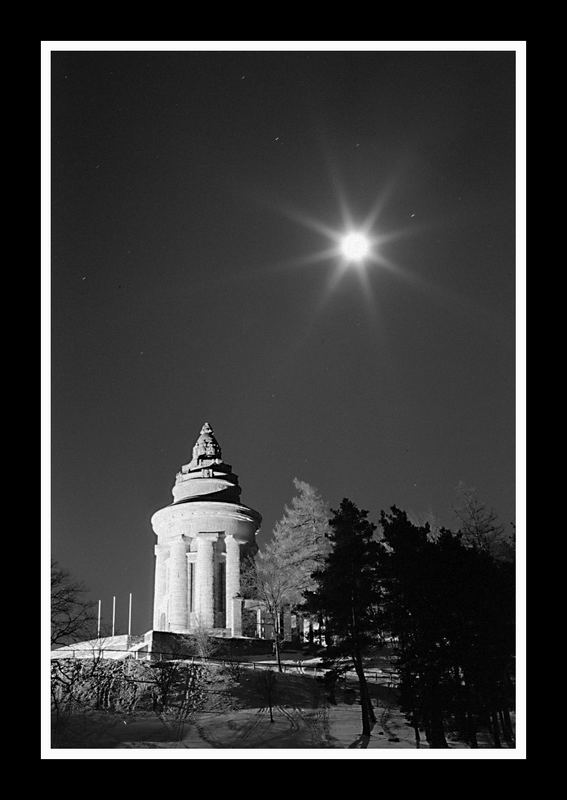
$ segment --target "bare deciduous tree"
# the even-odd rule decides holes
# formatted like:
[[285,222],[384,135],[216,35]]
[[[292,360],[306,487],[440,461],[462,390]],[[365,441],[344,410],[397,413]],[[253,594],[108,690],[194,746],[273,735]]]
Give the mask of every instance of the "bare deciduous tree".
[[59,566],[58,562],[52,560],[51,569],[51,646],[68,644],[89,637],[93,630],[95,619],[94,609],[95,603],[86,598],[87,588],[80,582],[75,580],[68,571]]
[[481,501],[478,496],[476,489],[460,482],[457,487],[458,500],[454,512],[460,523],[460,530],[464,543],[486,551],[494,558],[501,561],[513,561],[515,548],[515,529],[513,524],[511,532],[506,532],[504,526],[499,522],[496,512]]
[[274,723],[273,712],[273,707],[275,699],[276,685],[276,675],[269,669],[260,674],[257,679],[258,688],[265,703],[269,710],[270,718],[270,722]]
[[199,619],[196,626],[192,632],[192,637],[194,641],[194,647],[198,656],[206,661],[211,658],[219,651],[219,644],[217,639],[211,635],[209,630],[203,624],[201,620]]

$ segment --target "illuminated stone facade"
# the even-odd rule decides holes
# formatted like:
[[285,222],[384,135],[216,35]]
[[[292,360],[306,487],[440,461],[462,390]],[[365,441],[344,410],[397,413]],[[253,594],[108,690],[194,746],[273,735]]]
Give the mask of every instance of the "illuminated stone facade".
[[234,636],[242,635],[240,587],[240,564],[244,553],[256,554],[257,548],[255,540],[262,519],[258,512],[240,503],[240,486],[231,466],[223,461],[220,447],[209,424],[205,423],[193,449],[192,460],[181,468],[172,491],[175,502],[152,515],[152,527],[157,536],[154,599],[153,630],[189,633],[202,629]]

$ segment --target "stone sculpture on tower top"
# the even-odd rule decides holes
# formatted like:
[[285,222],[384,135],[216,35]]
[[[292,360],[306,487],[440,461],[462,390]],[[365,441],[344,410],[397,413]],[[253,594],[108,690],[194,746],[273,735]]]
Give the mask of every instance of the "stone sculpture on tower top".
[[192,455],[192,460],[188,466],[191,469],[197,467],[205,460],[210,460],[221,461],[222,457],[221,449],[212,429],[208,422],[205,422],[200,432],[200,434],[193,448]]

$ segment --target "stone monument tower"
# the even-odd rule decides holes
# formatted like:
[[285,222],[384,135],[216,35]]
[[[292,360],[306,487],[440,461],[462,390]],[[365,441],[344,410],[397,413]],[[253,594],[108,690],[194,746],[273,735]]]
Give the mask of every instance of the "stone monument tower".
[[154,599],[154,630],[189,633],[199,628],[235,636],[242,635],[240,588],[240,563],[242,555],[258,551],[255,540],[261,521],[261,514],[240,503],[240,486],[231,466],[223,461],[220,447],[209,424],[205,423],[193,448],[192,460],[178,471],[172,491],[174,502],[154,513],[151,520],[153,529],[157,536]]

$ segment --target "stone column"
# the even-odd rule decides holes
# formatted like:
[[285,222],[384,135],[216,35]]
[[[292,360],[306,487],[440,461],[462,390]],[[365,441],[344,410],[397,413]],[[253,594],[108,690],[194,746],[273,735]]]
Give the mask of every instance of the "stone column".
[[244,601],[240,598],[236,597],[232,601],[232,609],[231,632],[231,636],[242,636],[242,610]]
[[170,630],[174,632],[183,632],[187,630],[188,626],[187,585],[188,579],[187,570],[186,545],[182,536],[172,542],[170,546],[169,598],[170,602],[169,613]]
[[160,618],[164,600],[166,584],[166,571],[167,565],[168,549],[163,545],[157,544],[154,549],[156,559],[155,568],[154,601],[153,627],[154,631],[160,629]]
[[[233,624],[233,598],[240,593],[240,545],[233,535],[228,534],[225,536],[226,558],[226,571],[225,575],[226,589],[226,600],[225,604],[226,612],[226,627],[232,630]],[[240,626],[240,634],[236,634],[241,636],[241,623]]]
[[213,538],[200,532],[197,536],[196,583],[196,616],[197,624],[203,628],[210,629],[214,627],[214,597],[213,593],[214,581],[214,561]]

